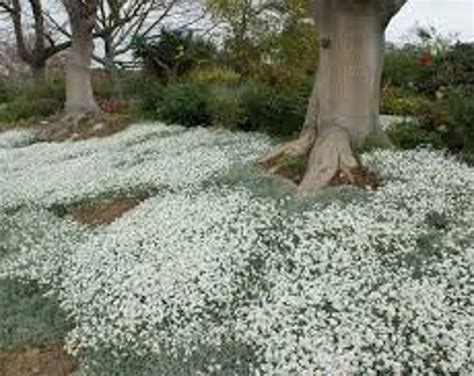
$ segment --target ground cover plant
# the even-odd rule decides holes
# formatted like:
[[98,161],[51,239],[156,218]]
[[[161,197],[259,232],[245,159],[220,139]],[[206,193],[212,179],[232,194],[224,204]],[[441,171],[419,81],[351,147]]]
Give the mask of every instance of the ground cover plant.
[[[7,291],[23,291],[22,283],[38,285],[71,321],[56,331],[66,339],[67,349],[79,359],[78,375],[206,375],[441,374],[471,375],[474,371],[474,325],[472,320],[474,280],[474,169],[439,151],[421,149],[404,151],[376,150],[362,155],[364,165],[379,173],[382,185],[375,191],[345,187],[328,190],[310,198],[297,198],[289,187],[250,163],[274,146],[265,135],[151,124],[141,124],[108,138],[62,143],[38,143],[28,131],[10,131],[0,135],[0,230],[2,241],[0,252],[0,281]],[[141,202],[110,224],[92,228],[76,221],[64,213],[80,204],[100,202],[107,198],[140,196]],[[41,333],[41,323],[32,323],[32,332]],[[22,343],[21,335],[13,333],[11,342]]]

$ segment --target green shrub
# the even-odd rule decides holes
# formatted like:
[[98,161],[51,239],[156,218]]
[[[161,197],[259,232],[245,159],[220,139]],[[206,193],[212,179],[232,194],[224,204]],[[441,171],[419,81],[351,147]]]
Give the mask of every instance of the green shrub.
[[62,103],[53,99],[40,99],[29,101],[25,99],[20,99],[9,103],[4,104],[2,108],[0,108],[0,122],[9,123],[15,123],[20,121],[51,116],[62,109]]
[[384,57],[384,67],[382,81],[383,79],[384,86],[388,85],[392,87],[397,87],[410,90],[414,90],[417,82],[424,81],[431,74],[420,67],[419,58],[422,49],[418,46],[408,45],[401,48],[393,47],[388,47]]
[[245,110],[242,103],[242,99],[238,90],[234,87],[216,86],[211,89],[208,101],[208,110],[210,115],[211,121],[213,125],[223,127],[229,129],[242,129],[246,121],[246,117]]
[[158,102],[156,115],[158,119],[168,123],[174,123],[189,127],[203,125],[208,125],[210,122],[210,115],[208,109],[208,91],[203,86],[188,84],[174,84],[166,87],[166,90]]
[[140,117],[153,119],[157,117],[157,111],[159,103],[161,103],[163,99],[165,91],[165,87],[157,80],[148,80],[140,79],[133,81],[133,84],[129,83],[127,89],[128,95],[136,100],[136,109]]
[[442,138],[438,133],[421,128],[417,125],[411,122],[405,122],[403,123],[395,124],[387,129],[387,134],[396,147],[403,149],[413,149],[422,146],[430,146],[437,149],[443,148],[444,144]]
[[164,82],[173,81],[189,72],[196,67],[209,62],[213,60],[216,54],[216,47],[210,42],[188,30],[169,30],[162,28],[160,33],[156,36],[150,38],[143,36],[136,37],[133,43],[134,54],[136,58],[140,58],[143,63],[146,70],[160,79]]
[[158,80],[147,82],[142,82],[137,89],[132,86],[128,87],[129,94],[134,92],[138,99],[138,112],[143,117],[156,119],[169,123],[175,123],[190,127],[210,124],[226,128],[247,131],[259,131],[266,132],[279,137],[289,137],[299,132],[304,121],[309,93],[311,89],[309,85],[301,82],[291,88],[278,88],[253,80],[248,80],[239,84],[234,80],[237,76],[227,75],[224,71],[216,74],[222,74],[230,79],[223,82],[216,81],[213,74],[208,74],[195,73],[194,78],[180,83],[170,83],[165,86],[161,85]]
[[458,88],[452,89],[446,91],[443,96],[434,101],[424,108],[424,111],[420,112],[417,117],[421,127],[429,131],[434,132],[441,138],[446,146],[451,152],[460,154],[465,160],[472,160],[474,153],[474,96]]
[[463,92],[457,91],[453,91],[448,96],[447,129],[445,133],[445,140],[449,148],[454,152],[460,152],[463,157],[467,160],[474,160],[474,96],[466,96]]
[[381,104],[381,111],[383,114],[400,116],[416,116],[422,112],[430,105],[430,101],[424,97],[409,95],[403,90],[391,89],[383,90]]
[[3,93],[4,102],[0,109],[0,122],[7,123],[13,123],[34,118],[38,118],[47,117],[56,113],[62,108],[65,100],[65,92],[64,81],[60,80],[46,81],[41,83],[33,82],[26,82],[25,81],[5,81],[3,85],[6,87],[6,93]]
[[241,80],[241,75],[233,70],[228,68],[218,67],[213,67],[209,68],[203,68],[194,70],[189,74],[188,79],[191,82],[198,85],[206,85],[210,84],[227,85],[232,85],[230,86],[238,85]]
[[0,78],[0,104],[8,102],[14,99],[14,94],[13,96],[11,90],[9,87],[9,83],[4,79]]
[[307,103],[307,97],[303,95],[297,90],[279,90],[260,84],[254,82],[246,85],[241,88],[242,103],[246,114],[246,122],[243,128],[250,131],[263,131],[275,136],[284,137],[289,137],[300,131],[302,125],[304,120]]

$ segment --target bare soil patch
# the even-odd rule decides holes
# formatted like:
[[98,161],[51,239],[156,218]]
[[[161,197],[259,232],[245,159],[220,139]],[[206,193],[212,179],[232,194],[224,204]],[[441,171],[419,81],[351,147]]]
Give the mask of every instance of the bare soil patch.
[[34,347],[25,347],[0,356],[0,375],[5,376],[70,376],[77,368],[77,363],[74,358],[67,354],[62,343],[53,343],[42,346]]
[[350,178],[342,171],[338,171],[334,177],[330,180],[329,186],[334,187],[347,185],[351,185],[355,186],[359,188],[366,189],[377,190],[380,185],[380,179],[378,175],[362,166],[350,170]]
[[131,210],[140,204],[143,200],[137,198],[123,197],[121,198],[108,199],[91,204],[86,204],[73,207],[66,212],[66,216],[68,216],[79,222],[88,226],[94,228],[110,224],[130,210]]
[[106,137],[115,134],[124,130],[131,124],[132,119],[129,115],[100,113],[101,114],[93,114],[77,116],[58,115],[42,121],[39,125],[35,124],[34,128],[40,141],[55,142],[60,142],[68,140],[75,141],[83,140],[95,137]]

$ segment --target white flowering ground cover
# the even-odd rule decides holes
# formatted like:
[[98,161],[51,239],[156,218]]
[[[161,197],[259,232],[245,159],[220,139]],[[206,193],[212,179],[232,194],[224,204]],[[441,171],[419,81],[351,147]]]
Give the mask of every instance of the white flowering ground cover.
[[[330,191],[310,199],[295,198],[283,185],[252,167],[250,162],[272,147],[270,140],[260,135],[153,125],[139,125],[111,138],[59,144],[35,143],[28,134],[15,131],[0,135],[0,280],[34,281],[46,286],[75,324],[67,335],[68,350],[81,356],[80,375],[420,375],[431,374],[474,375],[474,169],[436,152],[421,150],[407,152],[377,151],[364,155],[364,163],[381,173],[383,185],[376,193],[347,188]],[[57,208],[110,195],[138,194],[148,197],[143,203],[109,226],[91,230],[58,215]]]

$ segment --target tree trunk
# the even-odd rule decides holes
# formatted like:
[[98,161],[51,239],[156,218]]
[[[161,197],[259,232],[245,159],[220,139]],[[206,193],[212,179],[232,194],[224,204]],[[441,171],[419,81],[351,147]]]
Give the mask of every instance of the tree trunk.
[[379,104],[384,42],[384,30],[380,8],[366,2],[349,2],[342,0],[322,1],[317,10],[317,22],[321,43],[320,62],[313,96],[317,96],[317,105],[318,111],[316,128],[319,136],[309,155],[307,171],[298,189],[302,193],[311,193],[329,185],[332,180],[339,175],[346,181],[355,184],[355,177],[360,166],[352,151],[352,147],[362,146],[368,138],[381,138],[382,131],[379,122]]
[[70,49],[67,63],[66,86],[66,113],[73,115],[78,115],[98,112],[98,106],[94,98],[91,79],[91,71],[90,66],[93,46],[92,33],[80,32],[74,32],[72,36],[72,44]]
[[42,83],[46,81],[46,61],[40,61],[39,63],[30,65],[31,72],[33,79],[36,83]]
[[66,111],[67,115],[80,116],[99,113],[99,108],[94,98],[93,94],[91,78],[91,66],[93,47],[93,32],[96,21],[98,4],[97,0],[89,0],[86,2],[80,2],[76,0],[62,0],[67,11],[71,29],[71,45],[67,62],[66,85]]
[[320,40],[320,61],[313,91],[310,99],[306,118],[300,138],[284,146],[259,162],[271,171],[278,172],[284,158],[289,156],[307,159],[307,170],[298,188],[298,193],[305,194],[315,192],[336,182],[361,186],[374,185],[375,178],[372,174],[363,169],[352,148],[362,146],[369,137],[384,143],[386,139],[379,123],[380,90],[383,62],[384,40],[385,28],[391,18],[407,0],[313,0],[313,9]]
[[103,38],[104,42],[105,56],[105,68],[107,72],[112,85],[113,91],[113,95],[120,97],[118,98],[123,98],[122,88],[121,86],[119,74],[119,69],[117,65],[115,60],[116,56],[116,52],[114,47],[113,42],[112,36]]
[[384,42],[384,29],[382,23],[382,15],[377,6],[372,6],[365,2],[349,2],[342,0],[323,1],[318,9],[317,24],[321,40],[320,62],[317,81],[318,89],[318,131],[323,132],[332,128],[337,127],[347,130],[354,145],[361,145],[368,136],[375,136],[380,134],[379,119],[379,104]]

